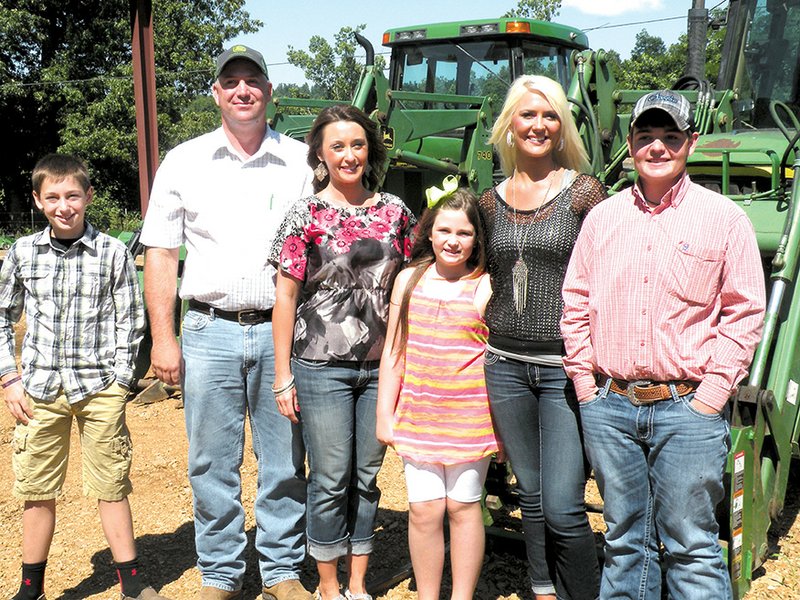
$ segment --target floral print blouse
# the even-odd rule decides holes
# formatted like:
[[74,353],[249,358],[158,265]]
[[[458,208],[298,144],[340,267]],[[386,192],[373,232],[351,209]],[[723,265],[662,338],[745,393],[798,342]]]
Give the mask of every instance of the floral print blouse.
[[300,199],[290,207],[276,235],[270,254],[270,262],[302,282],[294,332],[293,357],[318,361],[356,361],[379,360],[385,339],[390,294],[395,277],[410,256],[411,232],[416,220],[413,214],[397,196],[382,192],[375,205],[364,207],[346,207],[330,203],[315,196]]

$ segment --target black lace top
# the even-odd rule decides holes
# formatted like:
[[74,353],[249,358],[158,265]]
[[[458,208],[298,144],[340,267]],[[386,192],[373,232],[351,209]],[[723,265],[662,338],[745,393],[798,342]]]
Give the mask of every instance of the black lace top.
[[[520,210],[516,212],[500,197],[496,187],[486,191],[480,198],[480,206],[486,234],[488,266],[493,293],[486,310],[485,318],[490,331],[489,345],[499,350],[521,355],[562,354],[562,345],[559,323],[563,308],[561,290],[569,258],[585,215],[606,196],[605,189],[598,179],[579,173],[559,194],[537,210]],[[512,280],[512,270],[521,248],[523,258],[528,268],[526,308],[519,315],[515,309]]]

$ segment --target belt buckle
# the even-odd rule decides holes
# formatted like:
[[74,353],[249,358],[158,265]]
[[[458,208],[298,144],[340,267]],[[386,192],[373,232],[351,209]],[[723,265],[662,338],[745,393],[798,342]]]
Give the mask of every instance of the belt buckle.
[[626,395],[632,405],[639,407],[648,404],[653,402],[645,402],[637,398],[635,391],[637,387],[645,387],[650,386],[654,383],[650,380],[636,380],[628,383],[626,391]]
[[238,324],[242,326],[249,325],[258,324],[258,311],[253,309],[237,311],[237,320]]

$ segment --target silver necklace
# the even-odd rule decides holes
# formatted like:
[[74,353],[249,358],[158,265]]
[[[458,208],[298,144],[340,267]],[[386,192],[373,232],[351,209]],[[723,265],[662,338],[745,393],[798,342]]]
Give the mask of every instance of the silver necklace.
[[528,235],[535,222],[539,212],[548,199],[552,184],[554,171],[548,175],[548,187],[540,203],[537,207],[521,241],[518,235],[518,224],[515,191],[516,168],[510,178],[512,206],[514,217],[514,235],[517,252],[517,258],[512,268],[512,284],[514,305],[518,315],[522,315],[527,303],[528,277],[529,270],[523,258],[523,252]]

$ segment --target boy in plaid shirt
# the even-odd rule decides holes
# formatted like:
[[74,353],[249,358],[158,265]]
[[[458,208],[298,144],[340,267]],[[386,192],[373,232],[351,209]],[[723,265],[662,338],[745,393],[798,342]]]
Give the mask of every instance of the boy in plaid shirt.
[[[22,584],[12,600],[44,600],[44,570],[55,528],[55,500],[61,490],[67,471],[70,432],[73,416],[78,420],[82,449],[84,494],[97,499],[101,523],[112,553],[125,600],[164,599],[143,581],[137,558],[129,503],[132,444],[125,422],[126,394],[132,383],[134,361],[144,328],[143,308],[135,267],[130,253],[120,241],[97,231],[83,219],[93,194],[86,165],[72,156],[50,153],[36,164],[32,176],[34,202],[50,222],[44,231],[18,239],[9,250],[0,272],[0,382],[7,407],[17,421],[13,443],[14,495],[24,500],[22,558]],[[25,308],[27,329],[22,346],[22,373],[18,372],[15,360],[13,327]]]

